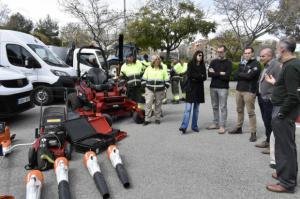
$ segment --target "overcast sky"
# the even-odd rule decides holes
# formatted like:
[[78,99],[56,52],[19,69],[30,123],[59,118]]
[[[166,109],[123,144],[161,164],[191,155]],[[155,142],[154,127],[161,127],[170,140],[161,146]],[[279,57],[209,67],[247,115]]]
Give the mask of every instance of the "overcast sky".
[[[70,15],[65,13],[59,5],[57,0],[0,0],[1,4],[6,4],[12,13],[18,12],[30,19],[36,22],[40,19],[44,19],[48,13],[52,19],[56,20],[59,24],[59,26],[62,26],[69,22],[75,22],[78,20]],[[207,18],[212,21],[216,21],[218,24],[222,24],[221,17],[214,14],[213,0],[193,0],[197,6],[200,6],[207,14]],[[127,10],[133,10],[138,8],[145,4],[146,0],[126,0],[126,6]],[[114,9],[123,10],[124,0],[102,0],[108,2],[109,2],[110,7]],[[218,33],[222,29],[222,25],[219,25],[217,31]],[[270,38],[270,36],[265,36],[260,39],[266,39]],[[209,34],[210,37],[214,36],[213,34]]]

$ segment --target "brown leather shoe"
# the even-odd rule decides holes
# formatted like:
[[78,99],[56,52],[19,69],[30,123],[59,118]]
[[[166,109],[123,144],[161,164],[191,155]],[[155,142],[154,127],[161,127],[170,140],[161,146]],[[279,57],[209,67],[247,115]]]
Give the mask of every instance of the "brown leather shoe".
[[256,144],[255,143],[255,147],[262,148],[268,148],[269,147],[269,143],[265,141],[260,142],[262,143]]
[[266,149],[261,152],[264,154],[270,154],[270,148],[266,148]]
[[265,187],[270,191],[280,193],[294,193],[294,190],[288,190],[279,184],[270,184]]
[[276,179],[277,181],[278,179],[277,173],[272,173],[272,178]]

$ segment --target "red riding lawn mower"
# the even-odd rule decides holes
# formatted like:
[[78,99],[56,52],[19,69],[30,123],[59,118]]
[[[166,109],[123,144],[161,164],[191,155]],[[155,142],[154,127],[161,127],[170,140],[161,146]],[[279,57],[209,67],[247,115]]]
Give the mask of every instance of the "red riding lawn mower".
[[[125,83],[117,78],[113,78],[109,73],[108,66],[106,69],[98,68],[92,68],[87,72],[80,76],[78,81],[75,87],[76,91],[75,93],[70,93],[67,97],[67,106],[68,110],[75,111],[85,116],[92,116],[101,115],[105,117],[110,126],[112,123],[112,118],[131,115],[136,123],[141,124],[144,120],[144,111],[139,108],[136,102],[129,99],[125,96],[126,90]],[[78,53],[78,57],[82,49],[85,48],[100,49],[97,47],[82,47]],[[80,66],[79,61],[77,66],[78,76],[80,73]]]

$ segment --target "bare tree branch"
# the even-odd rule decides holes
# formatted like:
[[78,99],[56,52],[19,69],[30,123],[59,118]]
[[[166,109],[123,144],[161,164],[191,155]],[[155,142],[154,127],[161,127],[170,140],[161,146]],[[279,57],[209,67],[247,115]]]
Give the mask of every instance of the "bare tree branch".
[[240,42],[241,48],[245,47],[252,44],[254,40],[263,35],[272,31],[275,27],[273,22],[269,20],[268,13],[271,11],[272,7],[278,0],[251,0],[247,1],[243,0],[214,0],[218,13],[224,13],[227,21],[236,35],[236,36]]

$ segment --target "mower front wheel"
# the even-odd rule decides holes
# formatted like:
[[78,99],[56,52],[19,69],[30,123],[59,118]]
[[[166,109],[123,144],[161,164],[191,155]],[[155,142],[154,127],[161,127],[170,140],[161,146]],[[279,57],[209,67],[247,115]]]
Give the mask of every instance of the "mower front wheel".
[[133,115],[133,119],[136,124],[140,124],[144,122],[144,118],[140,117],[141,116],[137,113],[139,112],[134,112]]
[[111,125],[112,127],[113,121],[112,117],[108,114],[104,113],[103,115],[108,123],[110,127]]

